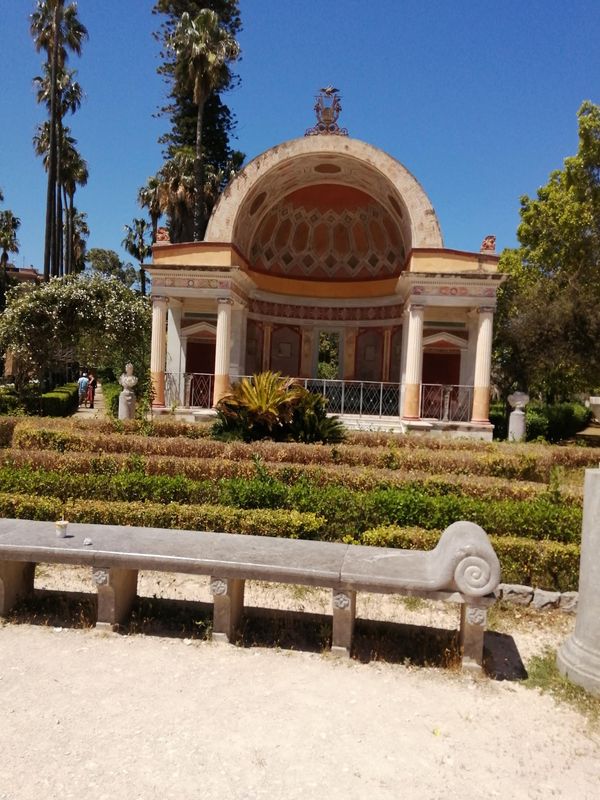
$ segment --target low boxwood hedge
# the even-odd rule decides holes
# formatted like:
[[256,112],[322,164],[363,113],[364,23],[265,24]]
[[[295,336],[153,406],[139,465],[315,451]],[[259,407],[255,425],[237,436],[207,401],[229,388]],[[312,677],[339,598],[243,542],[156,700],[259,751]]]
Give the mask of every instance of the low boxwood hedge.
[[79,403],[79,396],[78,385],[75,383],[71,383],[56,388],[49,392],[42,394],[40,398],[40,407],[42,415],[48,417],[66,417],[71,415],[77,410]]
[[0,492],[0,515],[7,518],[42,520],[55,520],[63,518],[72,522],[157,527],[170,529],[207,530],[288,538],[317,539],[322,535],[324,521],[314,514],[290,511],[254,509],[249,510],[207,505],[193,505],[185,506],[177,503],[109,502],[94,500],[71,499],[63,500],[57,497],[41,497],[33,495]]
[[556,501],[553,495],[539,495],[527,501],[482,499],[453,493],[431,494],[425,488],[413,485],[379,487],[368,491],[356,491],[341,485],[317,485],[304,478],[291,484],[265,476],[197,481],[181,476],[148,475],[136,470],[107,474],[80,473],[6,466],[0,468],[0,491],[55,496],[65,500],[72,497],[114,501],[141,501],[171,503],[215,504],[240,509],[285,509],[316,514],[326,521],[327,534],[332,540],[354,535],[381,524],[414,525],[427,529],[441,529],[460,518],[478,523],[490,534],[509,536],[517,534],[534,539],[549,539],[566,542],[579,541],[581,526],[581,508]]

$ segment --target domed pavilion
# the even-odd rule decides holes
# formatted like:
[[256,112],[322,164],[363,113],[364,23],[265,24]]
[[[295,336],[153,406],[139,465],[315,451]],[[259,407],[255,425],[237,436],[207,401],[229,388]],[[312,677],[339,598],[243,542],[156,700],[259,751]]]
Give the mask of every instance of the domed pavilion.
[[328,86],[317,98],[317,124],[302,137],[279,144],[253,159],[226,188],[215,207],[202,242],[171,244],[165,237],[154,246],[151,266],[153,311],[151,367],[156,409],[176,407],[188,413],[213,407],[238,377],[270,369],[291,377],[329,398],[328,411],[340,414],[349,426],[492,438],[489,412],[492,329],[497,290],[504,276],[498,273],[494,237],[486,237],[479,253],[445,249],[438,218],[422,186],[401,163],[376,147],[348,136],[336,123],[340,107],[337,91]]

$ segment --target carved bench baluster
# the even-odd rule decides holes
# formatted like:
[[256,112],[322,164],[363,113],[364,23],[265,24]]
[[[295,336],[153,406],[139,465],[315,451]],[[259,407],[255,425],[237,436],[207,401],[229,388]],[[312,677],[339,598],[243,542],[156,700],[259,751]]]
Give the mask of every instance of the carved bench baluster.
[[483,663],[483,646],[487,617],[487,609],[481,606],[464,603],[461,607],[461,617],[459,639],[463,668],[475,670],[480,670]]
[[340,590],[334,589],[332,593],[333,624],[332,629],[332,645],[331,650],[332,654],[339,656],[346,657],[350,656],[355,621],[356,605],[356,592],[351,590]]
[[0,616],[5,616],[19,600],[25,598],[33,592],[35,568],[35,564],[28,562],[6,561],[0,561]]
[[218,642],[231,642],[235,639],[243,613],[245,581],[241,579],[211,577],[210,587],[214,602],[212,639]]
[[97,587],[98,595],[98,611],[96,628],[115,630],[126,621],[136,600],[138,570],[115,568],[106,569],[100,568],[94,568],[92,572],[93,580]]

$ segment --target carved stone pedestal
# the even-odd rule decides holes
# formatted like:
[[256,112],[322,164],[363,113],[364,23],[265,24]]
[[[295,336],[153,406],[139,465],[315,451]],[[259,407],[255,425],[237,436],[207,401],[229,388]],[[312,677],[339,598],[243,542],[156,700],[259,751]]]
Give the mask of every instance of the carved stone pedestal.
[[117,630],[120,625],[124,623],[129,615],[136,600],[138,571],[118,568],[105,569],[101,568],[94,568],[92,574],[93,580],[97,587],[98,595],[98,610],[96,628],[101,629]]

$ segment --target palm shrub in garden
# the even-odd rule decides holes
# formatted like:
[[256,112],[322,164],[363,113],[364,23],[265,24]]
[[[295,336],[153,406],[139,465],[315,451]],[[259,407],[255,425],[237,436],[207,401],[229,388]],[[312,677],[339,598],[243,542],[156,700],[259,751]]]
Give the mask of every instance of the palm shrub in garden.
[[216,406],[218,418],[212,432],[217,438],[250,440],[271,439],[277,441],[325,442],[340,442],[344,437],[343,428],[338,418],[328,418],[326,414],[326,401],[324,397],[314,395],[288,378],[282,377],[280,373],[268,371],[254,375],[251,379],[245,378],[233,386],[231,393],[222,398]]

